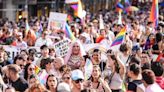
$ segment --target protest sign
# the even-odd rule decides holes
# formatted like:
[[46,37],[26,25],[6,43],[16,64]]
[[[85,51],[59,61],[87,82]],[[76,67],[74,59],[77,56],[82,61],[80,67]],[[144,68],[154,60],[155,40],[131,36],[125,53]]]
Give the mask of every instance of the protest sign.
[[8,54],[10,58],[14,59],[14,58],[20,51],[20,49],[14,46],[12,46],[4,45],[3,47]]
[[57,56],[61,56],[61,57],[65,56],[68,51],[69,44],[69,40],[64,40],[57,42],[54,47],[55,49],[56,54]]
[[58,13],[54,12],[50,12],[49,20],[48,25],[48,30],[55,30],[53,29],[57,30],[62,29],[64,30],[65,29],[65,25],[67,17],[67,14]]

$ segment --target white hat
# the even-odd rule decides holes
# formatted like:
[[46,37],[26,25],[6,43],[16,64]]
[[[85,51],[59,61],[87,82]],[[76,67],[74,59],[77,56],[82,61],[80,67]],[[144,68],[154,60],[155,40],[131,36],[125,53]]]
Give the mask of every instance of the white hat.
[[73,70],[71,74],[72,81],[73,80],[84,79],[84,76],[82,71],[78,69],[74,70]]
[[59,83],[59,85],[57,87],[57,92],[71,92],[71,90],[70,86],[66,83],[62,82],[63,83]]

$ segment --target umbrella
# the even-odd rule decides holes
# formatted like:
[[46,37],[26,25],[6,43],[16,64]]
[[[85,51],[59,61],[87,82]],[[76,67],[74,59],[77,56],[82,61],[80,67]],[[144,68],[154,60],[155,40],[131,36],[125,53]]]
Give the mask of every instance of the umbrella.
[[140,9],[134,6],[130,6],[125,9],[127,12],[132,11],[138,11]]

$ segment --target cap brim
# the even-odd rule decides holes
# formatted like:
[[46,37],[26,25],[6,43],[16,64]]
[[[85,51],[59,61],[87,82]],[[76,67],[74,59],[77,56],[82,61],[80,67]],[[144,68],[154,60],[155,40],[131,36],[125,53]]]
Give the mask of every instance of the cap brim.
[[84,80],[84,78],[75,78],[71,80],[77,81],[75,80]]

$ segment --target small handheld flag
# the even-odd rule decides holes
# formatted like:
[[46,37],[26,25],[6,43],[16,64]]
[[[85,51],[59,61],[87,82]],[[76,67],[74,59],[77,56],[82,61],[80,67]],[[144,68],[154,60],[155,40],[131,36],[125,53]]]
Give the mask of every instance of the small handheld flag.
[[113,42],[111,46],[111,47],[122,43],[123,40],[126,32],[126,27],[122,28],[118,35],[117,35],[115,40]]

